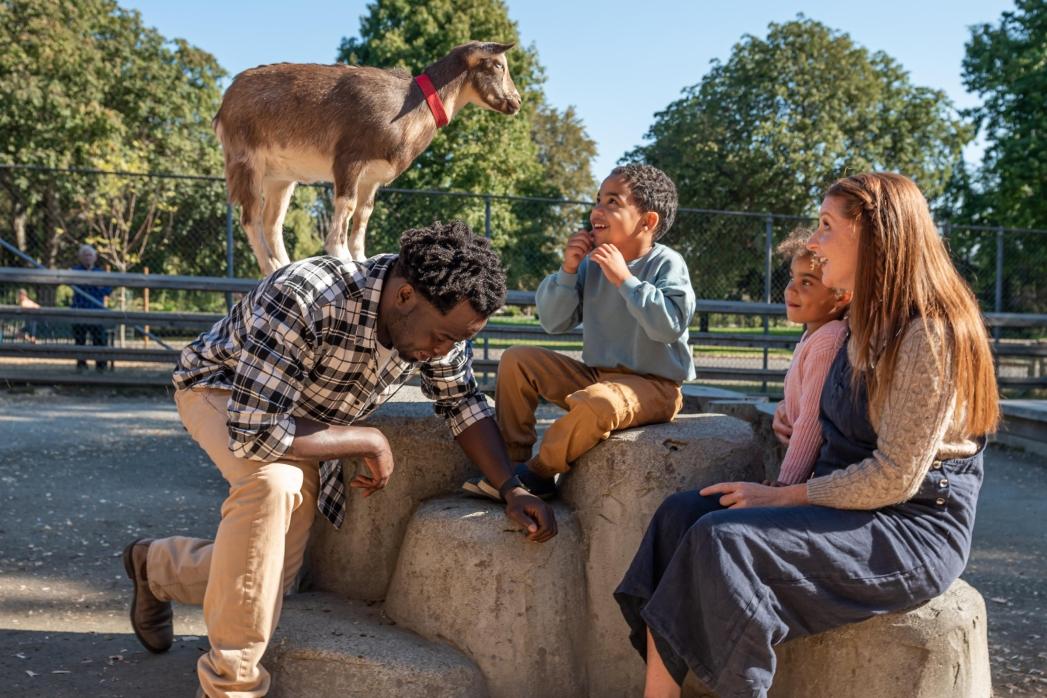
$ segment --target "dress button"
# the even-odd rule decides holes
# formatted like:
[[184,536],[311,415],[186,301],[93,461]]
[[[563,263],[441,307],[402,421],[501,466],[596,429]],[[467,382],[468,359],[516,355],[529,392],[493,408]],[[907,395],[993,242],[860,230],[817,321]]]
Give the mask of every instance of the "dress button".
[[932,464],[932,469],[936,470],[940,470],[942,467],[942,462],[939,460],[934,460]]
[[945,503],[945,499],[943,498],[937,498],[936,500],[936,504],[940,506],[944,505]]
[[943,478],[939,483],[939,488],[943,488],[947,487],[949,483],[947,479]]

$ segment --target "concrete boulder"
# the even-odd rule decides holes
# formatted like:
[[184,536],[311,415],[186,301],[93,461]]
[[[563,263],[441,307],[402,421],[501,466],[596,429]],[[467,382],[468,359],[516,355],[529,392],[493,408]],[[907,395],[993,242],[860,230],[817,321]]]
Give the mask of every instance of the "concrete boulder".
[[689,414],[716,412],[710,408],[710,402],[714,400],[724,400],[749,399],[747,395],[740,392],[707,385],[693,384],[683,384],[682,389],[683,401],[682,414]]
[[[499,504],[450,494],[473,469],[419,390],[405,388],[396,401],[383,407],[369,422],[387,433],[398,463],[388,490],[368,499],[352,497],[345,527],[338,532],[318,519],[309,553],[314,586],[354,599],[383,599],[392,627],[376,608],[327,595],[307,596],[308,609],[297,609],[292,599],[269,658],[276,680],[273,696],[347,695],[549,697],[642,695],[644,664],[627,641],[627,628],[612,597],[657,506],[675,492],[725,480],[758,480],[772,476],[767,453],[775,444],[769,427],[772,404],[703,395],[707,408],[733,414],[684,414],[673,423],[620,431],[587,453],[561,482],[561,500],[554,504],[560,536],[545,544],[529,543]],[[945,595],[909,612],[880,617],[781,645],[773,697],[893,696],[982,698],[990,693],[984,604],[976,591],[959,581]],[[711,696],[690,677],[684,696]],[[349,639],[349,628],[364,627]]]
[[[456,490],[475,469],[453,438],[445,421],[434,414],[432,401],[427,400],[418,387],[404,386],[393,398],[375,411],[363,425],[376,427],[385,434],[391,446],[395,462],[395,469],[387,487],[381,492],[366,498],[354,493],[349,495],[345,521],[341,529],[335,530],[324,517],[318,516],[313,526],[307,559],[307,587],[335,592],[349,598],[365,600],[380,600],[384,597],[398,557],[401,542],[411,514],[421,500]],[[360,465],[355,459],[343,461],[345,482],[349,482]]]
[[576,513],[584,536],[585,577],[587,581],[586,604],[575,611],[576,623],[586,626],[585,653],[590,696],[642,695],[644,664],[628,643],[628,630],[612,594],[625,572],[656,509],[670,494],[722,481],[761,479],[760,455],[753,450],[751,426],[739,420],[721,415],[681,415],[671,424],[652,425],[618,432],[583,456],[562,482],[562,500]]
[[[909,611],[880,616],[815,635],[785,642],[776,649],[778,664],[770,698],[791,698],[799,695],[808,698],[881,698],[885,696],[904,696],[908,698],[987,698],[992,695],[985,604],[980,594],[963,580],[957,580],[944,594]],[[683,692],[684,698],[713,698],[714,694],[689,675]]]
[[785,454],[785,448],[778,440],[773,430],[773,419],[777,403],[768,401],[763,397],[745,398],[715,399],[708,401],[708,412],[728,415],[742,420],[750,424],[753,430],[754,447],[760,455],[763,466],[763,479],[771,481],[776,480],[780,471],[781,462]]
[[957,580],[944,594],[908,612],[884,615],[817,635],[783,644],[777,653],[781,667],[770,695],[774,698],[803,695],[817,698],[846,695],[856,698],[875,698],[904,695],[910,698],[986,698],[992,694],[987,638],[987,620],[985,604],[980,594],[963,580]]
[[306,698],[312,696],[337,696],[351,698],[373,698],[379,696],[395,696],[399,698],[487,698],[488,694],[483,676],[472,661],[445,643],[428,641],[395,625],[377,609],[362,602],[349,602],[330,593],[297,594],[286,601],[279,626],[263,661],[274,676],[269,698]]
[[586,694],[582,645],[584,629],[585,582],[582,558],[582,540],[577,521],[563,505],[554,505],[559,531],[557,538],[542,545],[525,540],[521,527],[507,517],[501,504],[457,497],[444,497],[423,503],[412,518],[386,601],[385,611],[395,622],[429,639],[445,638],[476,662],[485,677],[490,694],[499,698],[521,698],[537,696],[580,696]]

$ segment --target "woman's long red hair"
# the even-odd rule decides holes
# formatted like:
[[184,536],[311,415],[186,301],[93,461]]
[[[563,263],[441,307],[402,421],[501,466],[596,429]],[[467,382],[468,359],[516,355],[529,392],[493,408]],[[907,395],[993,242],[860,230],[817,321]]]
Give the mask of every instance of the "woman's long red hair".
[[873,411],[881,409],[894,373],[903,336],[910,322],[919,317],[932,337],[939,337],[943,343],[938,358],[947,357],[951,367],[938,360],[942,376],[950,375],[955,387],[958,414],[963,415],[966,434],[976,437],[995,431],[999,418],[998,392],[987,332],[973,292],[957,272],[934,225],[926,199],[912,180],[894,173],[868,173],[840,179],[828,189],[826,196],[840,199],[860,238],[854,292],[850,310],[851,333],[856,343],[855,379],[865,378]]

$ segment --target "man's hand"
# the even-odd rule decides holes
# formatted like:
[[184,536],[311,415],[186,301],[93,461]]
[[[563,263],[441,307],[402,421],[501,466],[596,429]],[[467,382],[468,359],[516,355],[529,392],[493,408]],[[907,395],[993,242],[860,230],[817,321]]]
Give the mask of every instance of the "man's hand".
[[632,275],[623,256],[618,248],[610,243],[604,243],[596,248],[591,255],[591,260],[599,265],[607,279],[616,287],[620,287],[624,281]]
[[752,482],[725,482],[706,487],[698,492],[703,496],[721,494],[719,501],[720,505],[729,508],[778,507],[799,506],[808,504],[805,484],[776,487],[768,486]]
[[394,462],[390,446],[385,436],[378,430],[374,428],[372,437],[373,443],[368,450],[358,455],[369,472],[370,477],[358,472],[349,484],[351,488],[361,489],[365,498],[384,488],[387,484],[394,469]]
[[569,238],[566,244],[564,252],[564,258],[562,268],[567,273],[573,274],[577,272],[581,262],[585,256],[592,250],[594,245],[593,234],[589,231],[583,229],[577,232]]
[[509,491],[506,495],[507,504],[506,512],[509,517],[526,528],[530,540],[538,542],[546,542],[557,534],[557,526],[552,509],[544,502],[524,489],[518,487]]
[[783,399],[778,405],[773,415],[772,428],[778,440],[784,445],[788,445],[791,437],[792,430],[792,426],[787,423],[784,418],[785,402]]

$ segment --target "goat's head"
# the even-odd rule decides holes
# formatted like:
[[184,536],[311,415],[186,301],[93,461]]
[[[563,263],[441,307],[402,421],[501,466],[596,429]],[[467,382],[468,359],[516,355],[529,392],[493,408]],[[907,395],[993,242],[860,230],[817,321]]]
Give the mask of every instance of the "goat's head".
[[511,115],[517,113],[521,106],[521,97],[510,75],[505,53],[515,45],[508,44],[473,41],[458,47],[455,51],[461,51],[466,64],[468,73],[467,77],[471,102],[487,109]]

